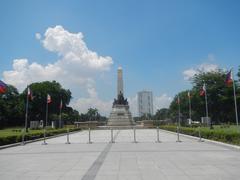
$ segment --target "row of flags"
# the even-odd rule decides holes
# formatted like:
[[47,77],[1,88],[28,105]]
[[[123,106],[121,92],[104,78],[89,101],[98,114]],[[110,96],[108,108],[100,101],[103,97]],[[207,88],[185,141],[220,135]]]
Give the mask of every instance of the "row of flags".
[[[227,87],[233,86],[234,103],[235,108],[236,122],[237,127],[238,125],[238,114],[237,109],[236,94],[235,89],[234,80],[232,74],[233,74],[231,69],[226,75],[225,83]],[[207,91],[206,84],[204,83],[199,92],[200,97],[201,96],[205,96],[206,115],[207,119],[208,117],[208,110],[207,95]],[[189,117],[191,120],[191,95],[189,90],[187,94],[189,101]],[[180,111],[180,99],[178,94],[177,99],[177,103],[179,106],[179,111]],[[180,112],[179,112],[179,116],[180,116]]]
[[[27,132],[28,112],[29,101],[35,100],[34,99],[34,97],[32,92],[29,86],[28,85],[27,90],[26,105],[25,122],[25,129]],[[48,106],[52,101],[52,99],[50,95],[48,94],[47,93],[46,109],[46,127],[47,125],[48,110]],[[2,94],[6,93],[7,89],[7,85],[2,81],[0,79],[0,94]],[[63,105],[62,99],[61,99],[59,107],[60,109],[60,120],[61,118],[61,112]]]
[[[25,123],[25,129],[27,132],[28,112],[28,108],[29,100],[31,100],[31,102],[34,98],[33,94],[29,86],[27,89],[27,97],[26,108]],[[48,106],[52,101],[52,99],[50,95],[48,94],[47,93],[46,110],[46,115],[45,128],[48,124]],[[63,104],[62,106],[62,100],[61,98],[59,109],[60,107],[60,120],[61,118],[61,114]]]
[[[7,85],[2,81],[0,79],[0,94],[2,94],[6,93],[7,89]],[[30,88],[29,86],[27,89],[27,99],[29,100],[33,100],[34,98],[34,97]],[[48,93],[47,95],[47,102],[49,105],[52,101],[51,97]],[[62,99],[60,103],[60,108],[62,108]]]
[[[233,83],[232,72],[231,70],[227,73],[225,83],[227,87],[228,85],[228,87],[232,85]],[[206,84],[204,83],[199,92],[200,97],[201,96],[205,96],[206,92]],[[189,90],[187,94],[188,98],[191,98],[191,94]],[[180,99],[178,95],[177,102],[177,104],[180,103]]]
[[[29,86],[27,89],[27,99],[32,101],[33,99],[34,101],[34,97],[32,92]],[[52,101],[52,99],[50,95],[48,93],[47,96],[47,104],[50,104]],[[61,110],[63,106],[62,101],[61,99],[59,107]]]

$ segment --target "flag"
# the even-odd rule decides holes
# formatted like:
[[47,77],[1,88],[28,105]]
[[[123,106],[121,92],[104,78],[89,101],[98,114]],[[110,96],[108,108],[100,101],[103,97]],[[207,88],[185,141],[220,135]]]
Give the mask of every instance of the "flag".
[[200,96],[204,96],[206,92],[206,88],[205,84],[204,84],[200,91]]
[[191,95],[189,90],[188,93],[188,98],[191,98]]
[[63,103],[62,105],[62,100],[61,100],[59,108],[62,109]]
[[2,81],[0,79],[0,94],[1,94],[5,93],[7,89],[7,85]]
[[177,99],[177,103],[179,106],[180,102],[180,99],[178,95]]
[[33,97],[31,89],[28,87],[27,95],[30,100],[33,100]]
[[231,70],[227,73],[225,83],[227,86],[231,86],[233,82],[232,74],[232,70]]
[[48,104],[52,102],[51,97],[48,93],[47,95],[47,102]]

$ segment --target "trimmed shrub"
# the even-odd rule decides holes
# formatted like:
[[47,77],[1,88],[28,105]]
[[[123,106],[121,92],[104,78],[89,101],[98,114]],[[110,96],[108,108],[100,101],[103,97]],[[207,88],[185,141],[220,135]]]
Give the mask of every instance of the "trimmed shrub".
[[[22,134],[20,133],[17,135],[9,135],[0,137],[0,146],[10,144],[17,143],[22,141]],[[43,130],[37,130],[35,131],[31,131],[25,135],[25,141],[39,139],[39,138],[43,138],[44,136]],[[46,137],[54,136],[55,135],[62,134],[67,132],[67,129],[55,129],[53,130],[47,130],[46,133]],[[69,129],[69,132],[78,131],[82,129],[78,128],[76,129]]]
[[[215,129],[211,129],[202,127],[201,129],[200,127],[201,137],[203,137],[204,138],[222,142],[238,145],[240,145],[240,132],[233,130],[229,128],[225,128],[225,129],[221,127],[219,130],[219,128]],[[198,137],[199,135],[199,128],[187,127],[180,127],[180,133]],[[161,129],[170,130],[168,131],[176,132],[176,126],[160,126]]]

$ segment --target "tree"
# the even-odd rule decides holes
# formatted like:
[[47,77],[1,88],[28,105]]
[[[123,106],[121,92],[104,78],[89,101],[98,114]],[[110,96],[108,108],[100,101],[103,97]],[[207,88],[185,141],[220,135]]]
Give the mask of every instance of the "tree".
[[99,114],[98,109],[94,108],[89,108],[87,113],[81,113],[79,116],[79,121],[83,122],[88,121],[105,121],[108,119],[105,117],[100,115],[100,112]]
[[179,111],[178,101],[178,97],[179,97],[180,103],[180,109],[181,115],[180,113],[181,119],[187,119],[189,117],[189,113],[188,108],[189,108],[188,99],[188,89],[187,91],[183,91],[179,93],[174,98],[170,105],[169,110],[169,115],[176,123],[179,115],[178,113]]
[[155,115],[154,114],[154,119],[159,120],[165,120],[169,118],[170,117],[170,113],[168,108],[161,108],[163,109],[158,109]]
[[[205,82],[207,91],[208,103],[209,116],[211,117],[212,121],[216,123],[227,122],[229,121],[234,122],[234,116],[233,95],[232,89],[231,87],[227,87],[225,83],[226,76],[226,72],[222,71],[224,70],[218,69],[220,70],[206,73],[202,72],[196,75],[193,79],[193,90],[195,95],[193,101],[193,109],[195,108],[198,112],[198,116],[201,116],[200,113],[200,109],[204,110],[205,112],[205,99],[204,97],[196,96],[197,92],[198,94],[200,89],[203,85],[203,82]],[[202,116],[204,115],[205,117],[205,113],[202,113]],[[197,105],[197,102],[201,102],[199,103]]]
[[100,118],[100,114],[99,114],[97,109],[96,108],[92,109],[94,108],[89,108],[87,114],[89,120],[92,121],[98,121]]
[[25,112],[24,108],[24,104],[21,98],[20,97],[18,90],[13,86],[12,85],[8,85],[6,93],[0,95],[0,127],[2,128],[8,126],[12,126],[23,125],[24,123],[24,112]]
[[[235,123],[233,93],[233,87],[227,87],[225,83],[226,76],[226,72],[220,69],[219,70],[210,72],[200,72],[193,77],[192,81],[193,87],[191,90],[191,99],[192,119],[196,121],[200,121],[201,117],[206,116],[205,107],[205,97],[200,95],[200,90],[203,86],[204,82],[206,84],[208,103],[208,110],[209,116],[212,120],[213,123],[220,123],[231,122]],[[183,91],[178,93],[180,100],[181,114],[181,118],[186,119],[189,117],[189,106],[187,92],[189,91]],[[178,111],[177,94],[170,105],[170,114],[171,118],[176,120],[178,116]],[[239,107],[239,102],[240,98],[239,96],[240,92],[237,84],[237,93],[238,109]]]
[[240,67],[239,65],[238,74],[237,72],[238,79],[238,83],[240,83]]
[[[51,97],[52,101],[48,106],[49,110],[49,115],[54,114],[59,114],[60,103],[62,99],[63,107],[63,111],[69,103],[71,99],[71,94],[70,90],[63,89],[61,85],[58,82],[54,81],[51,82],[47,81],[43,81],[45,82],[41,82],[33,83],[29,86],[33,94],[33,100],[29,102],[29,119],[34,120],[45,120],[46,111],[47,95],[48,93]],[[26,88],[21,95],[23,100],[26,101],[25,98],[27,94],[27,88]]]

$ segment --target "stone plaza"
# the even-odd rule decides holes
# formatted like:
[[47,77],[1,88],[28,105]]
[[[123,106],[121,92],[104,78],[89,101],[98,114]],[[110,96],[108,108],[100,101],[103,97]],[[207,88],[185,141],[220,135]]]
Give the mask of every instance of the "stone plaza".
[[70,180],[80,179],[85,180],[160,180],[222,180],[220,179],[235,180],[240,178],[240,150],[210,142],[200,142],[196,139],[180,135],[181,143],[176,142],[177,137],[175,133],[171,133],[160,129],[159,135],[160,143],[156,143],[157,137],[157,129],[136,129],[136,139],[137,143],[134,143],[134,133],[133,129],[113,130],[113,136],[115,143],[110,143],[111,139],[111,131],[107,129],[103,130],[95,130],[91,131],[91,139],[92,143],[88,143],[89,139],[89,131],[81,131],[76,133],[70,134],[69,139],[71,144],[66,144],[67,138],[63,136],[50,139],[47,140],[48,145],[42,145],[42,141],[27,144],[24,146],[18,146],[0,150],[0,179],[6,180],[23,179],[36,180],[40,179],[49,180],[63,179]]

